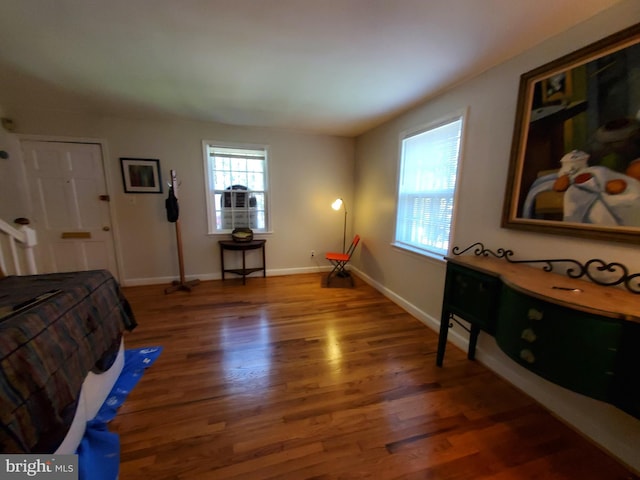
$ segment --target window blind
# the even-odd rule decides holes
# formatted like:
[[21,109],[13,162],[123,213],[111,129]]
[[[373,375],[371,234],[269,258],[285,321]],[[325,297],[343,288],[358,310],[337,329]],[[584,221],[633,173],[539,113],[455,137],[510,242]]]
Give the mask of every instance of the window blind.
[[402,140],[401,161],[401,169],[399,178],[397,219],[396,224],[396,243],[426,252],[445,256],[448,250],[458,164],[459,159],[462,124],[463,117],[458,117],[445,123],[408,135]]

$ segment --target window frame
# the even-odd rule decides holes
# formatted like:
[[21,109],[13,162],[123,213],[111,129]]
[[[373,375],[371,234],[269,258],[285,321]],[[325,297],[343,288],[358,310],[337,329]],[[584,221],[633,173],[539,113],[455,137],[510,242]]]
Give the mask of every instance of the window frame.
[[264,229],[251,228],[257,234],[266,234],[271,233],[271,194],[269,168],[270,145],[264,144],[238,143],[222,141],[204,140],[202,142],[204,177],[204,184],[206,205],[207,227],[207,235],[213,235],[230,234],[233,229],[217,228],[216,214],[218,210],[216,209],[215,192],[216,191],[212,176],[213,170],[210,166],[210,162],[209,147],[245,150],[264,150],[264,194],[265,198],[264,203],[265,225]]
[[[455,235],[456,218],[459,200],[459,190],[465,143],[465,133],[468,113],[466,109],[461,109],[441,117],[437,120],[422,124],[405,130],[400,133],[398,139],[398,153],[396,185],[396,204],[393,236],[391,245],[401,250],[413,253],[429,259],[444,261],[444,257],[450,254],[452,247],[452,240]],[[403,171],[403,160],[404,140],[452,123],[459,121],[461,122],[455,184],[452,197],[453,203],[452,207],[451,220],[449,225],[448,246],[447,252],[443,253],[426,247],[421,247],[398,240],[398,233],[400,229],[398,216],[400,211],[401,182]]]

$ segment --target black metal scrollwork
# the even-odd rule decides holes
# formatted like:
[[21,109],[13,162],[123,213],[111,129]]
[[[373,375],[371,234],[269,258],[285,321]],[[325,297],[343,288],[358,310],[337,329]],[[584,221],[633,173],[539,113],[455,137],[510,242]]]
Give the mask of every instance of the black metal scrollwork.
[[[551,259],[529,260],[516,260],[512,259],[514,252],[509,249],[499,248],[495,251],[488,249],[480,242],[477,242],[462,250],[456,246],[452,250],[453,255],[461,255],[473,249],[473,253],[477,256],[493,256],[497,258],[503,258],[509,262],[514,264],[523,263],[533,263],[544,264],[543,270],[549,272],[553,271],[554,265],[559,263],[570,264],[566,269],[564,273],[571,278],[579,278],[586,276],[589,280],[598,285],[605,286],[612,286],[623,285],[630,292],[636,294],[640,294],[640,273],[630,274],[626,266],[620,263],[616,262],[607,263],[600,259],[592,259],[583,264],[576,260],[572,259]],[[597,276],[597,272],[604,274],[611,274],[612,278],[606,279]]]
[[472,333],[471,332],[470,328],[465,325],[458,320],[455,316],[454,314],[450,313],[448,315],[448,328],[450,329],[455,327],[454,323],[458,325],[465,330],[470,333]]

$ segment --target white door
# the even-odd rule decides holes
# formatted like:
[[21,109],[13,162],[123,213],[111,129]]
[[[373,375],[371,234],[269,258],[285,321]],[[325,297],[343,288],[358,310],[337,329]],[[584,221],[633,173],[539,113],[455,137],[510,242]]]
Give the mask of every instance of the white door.
[[107,269],[118,279],[114,243],[112,231],[101,144],[36,141],[23,141],[22,146],[29,193],[33,210],[31,220],[38,237],[36,250],[39,273]]

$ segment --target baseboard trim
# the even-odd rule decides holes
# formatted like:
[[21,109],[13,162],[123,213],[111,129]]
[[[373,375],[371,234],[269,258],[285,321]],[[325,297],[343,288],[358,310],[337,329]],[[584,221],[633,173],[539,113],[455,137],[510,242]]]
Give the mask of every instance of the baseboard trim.
[[[320,273],[329,271],[331,267],[317,266],[312,267],[291,268],[279,269],[267,269],[266,273],[267,277],[272,276],[276,276],[293,275],[311,273]],[[146,277],[144,278],[129,278],[121,281],[122,286],[128,287],[149,285],[170,284],[179,278],[176,277]],[[198,279],[202,281],[217,280],[221,280],[221,273],[215,273],[211,274],[191,275],[185,275],[185,280],[188,281]],[[226,278],[241,278],[233,274],[228,274]],[[247,278],[253,276],[260,276],[262,272],[257,272]]]

